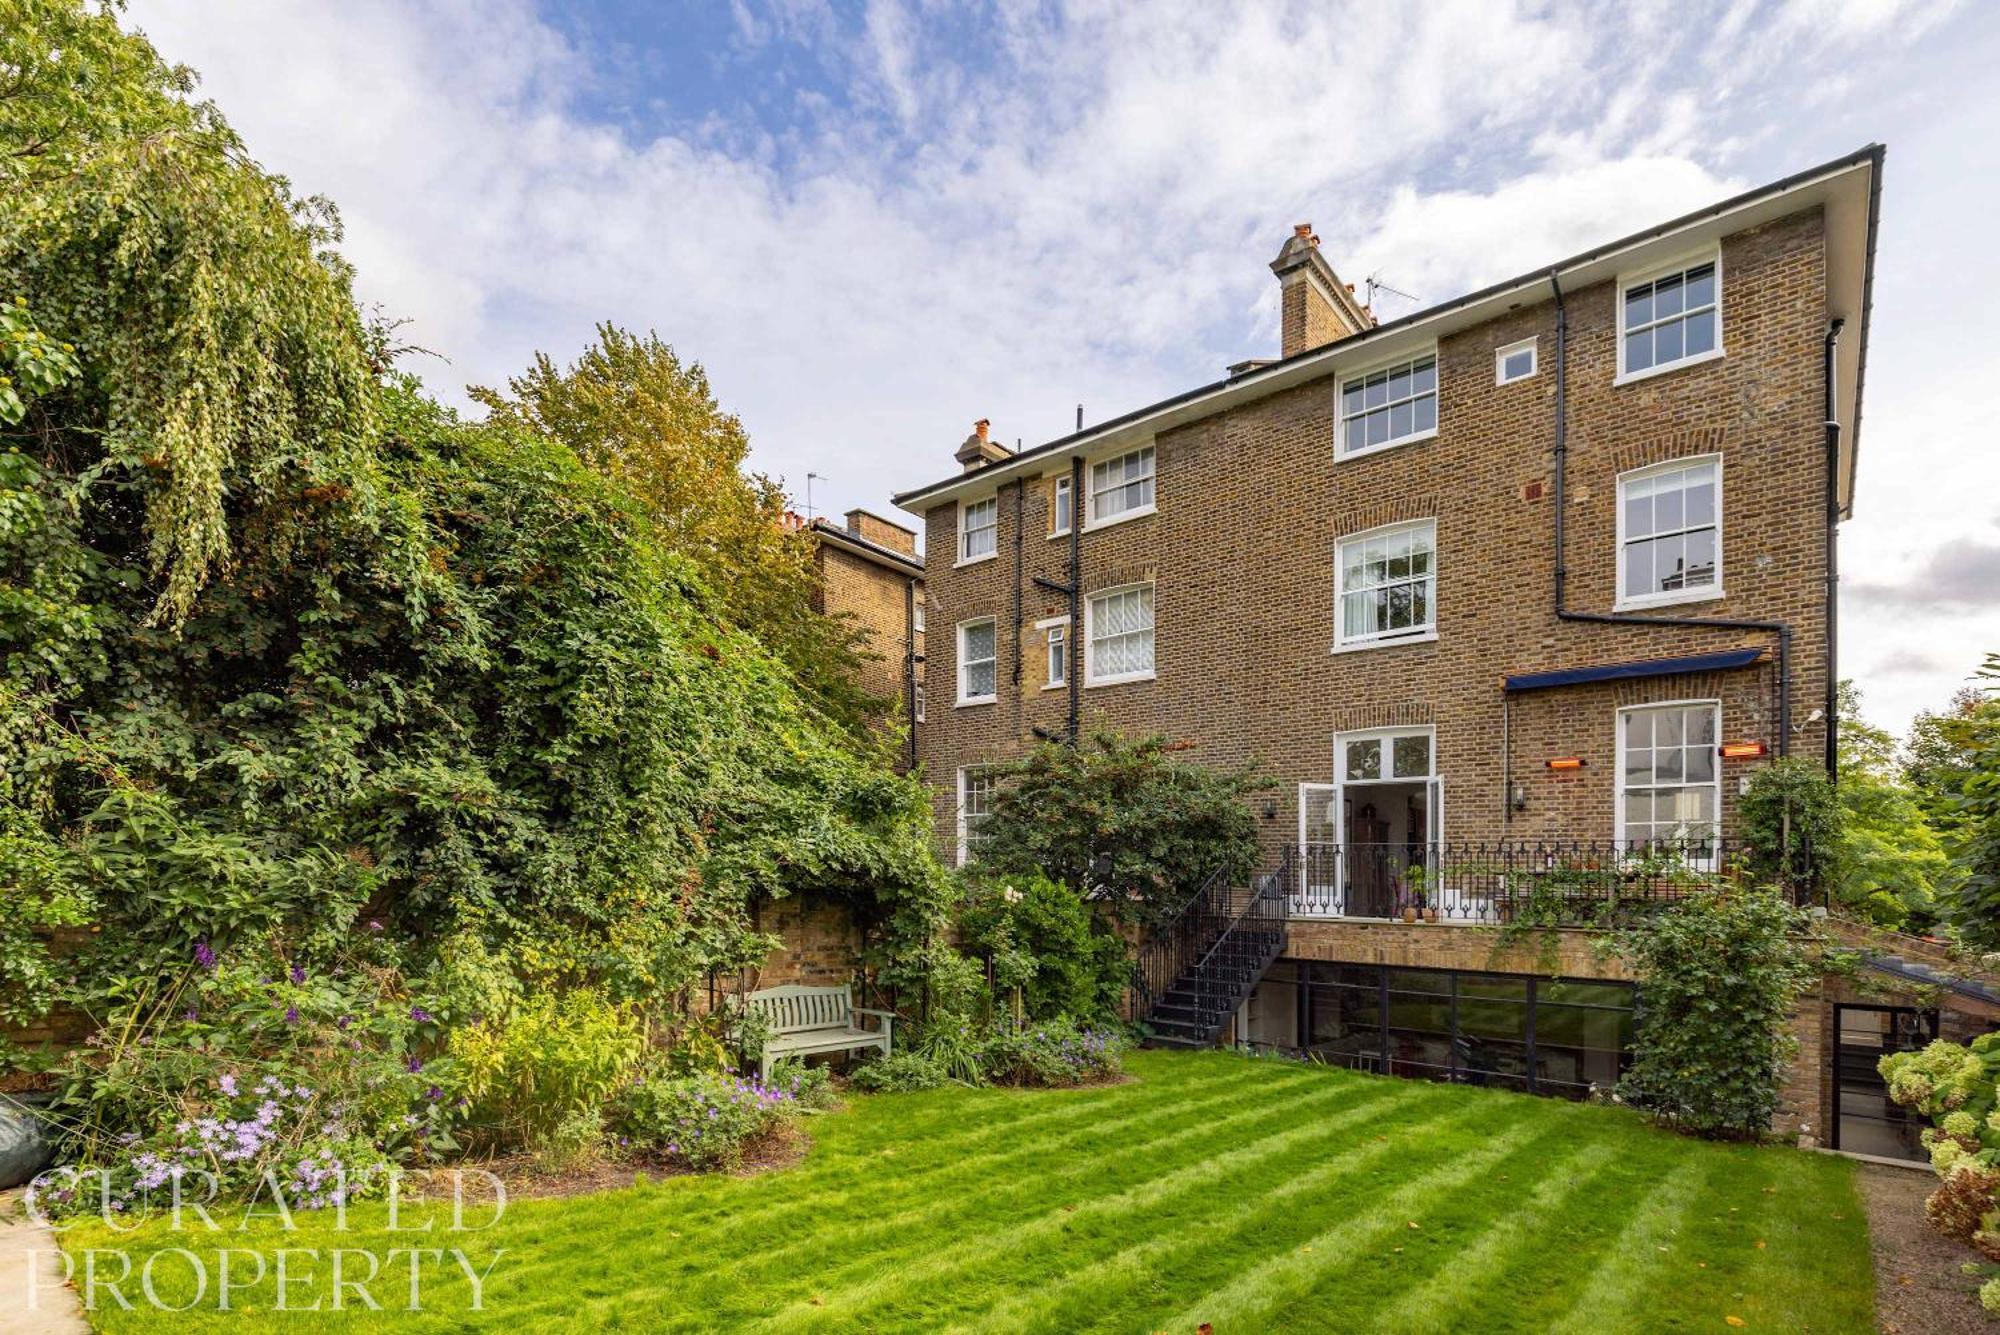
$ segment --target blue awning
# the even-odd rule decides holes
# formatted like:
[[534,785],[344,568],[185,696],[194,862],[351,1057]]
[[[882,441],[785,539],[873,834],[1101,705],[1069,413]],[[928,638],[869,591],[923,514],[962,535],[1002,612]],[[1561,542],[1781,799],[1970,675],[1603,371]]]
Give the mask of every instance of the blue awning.
[[1638,679],[1677,674],[1738,669],[1754,665],[1767,657],[1768,650],[1761,648],[1744,648],[1693,656],[1647,660],[1600,666],[1576,668],[1513,676],[1504,679],[1503,689],[1508,692],[1520,692],[1608,681]]

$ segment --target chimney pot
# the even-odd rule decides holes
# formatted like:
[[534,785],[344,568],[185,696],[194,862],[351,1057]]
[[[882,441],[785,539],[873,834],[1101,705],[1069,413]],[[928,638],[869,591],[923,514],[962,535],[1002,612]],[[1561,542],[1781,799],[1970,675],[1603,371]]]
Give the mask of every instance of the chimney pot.
[[1312,225],[1308,223],[1295,224],[1294,230],[1295,236],[1303,240],[1307,240],[1311,238],[1312,230]]
[[977,437],[983,442],[989,438],[990,419],[979,419],[974,424]]

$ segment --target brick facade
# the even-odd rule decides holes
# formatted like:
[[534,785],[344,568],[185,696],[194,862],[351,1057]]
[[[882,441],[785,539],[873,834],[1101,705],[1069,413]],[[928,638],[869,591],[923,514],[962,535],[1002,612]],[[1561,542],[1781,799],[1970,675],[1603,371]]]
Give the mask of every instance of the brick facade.
[[[924,677],[924,566],[915,549],[915,532],[862,510],[849,511],[844,528],[817,519],[807,529],[815,539],[815,610],[830,615],[851,617],[863,634],[863,648],[869,656],[862,664],[860,679],[864,690],[895,705],[892,716],[906,720],[920,703]],[[911,700],[913,685],[920,698]]]
[[[1503,755],[1503,675],[1772,645],[1773,636],[1712,628],[1570,624],[1555,618],[1552,495],[1554,303],[1546,299],[1439,342],[1439,425],[1436,437],[1336,463],[1333,382],[1317,380],[1155,435],[1157,512],[1082,534],[1082,584],[1087,593],[1135,582],[1154,583],[1156,680],[1083,689],[1083,725],[1184,738],[1209,765],[1256,761],[1286,785],[1267,827],[1274,846],[1296,832],[1296,784],[1333,779],[1333,736],[1340,732],[1400,723],[1434,726],[1447,840],[1614,837],[1614,710],[1624,704],[1719,699],[1724,737],[1761,739],[1777,753],[1776,665],[1517,695]],[[1608,612],[1614,603],[1617,474],[1647,464],[1703,453],[1722,456],[1723,598],[1671,609],[1690,615],[1789,621],[1793,628],[1793,753],[1820,755],[1824,723],[1804,721],[1825,696],[1824,473],[1821,355],[1825,310],[1822,217],[1813,209],[1728,238],[1722,243],[1725,357],[1615,387],[1615,284],[1569,292],[1567,559],[1571,608]],[[1064,615],[1068,599],[1033,583],[1068,579],[1068,539],[1049,539],[1052,482],[1067,463],[1047,475],[999,484],[997,556],[971,566],[932,560],[927,589],[939,633],[930,652],[938,692],[919,746],[934,787],[941,843],[954,837],[957,769],[1017,754],[1066,723],[1067,693],[1046,690],[1038,619]],[[1437,639],[1334,654],[1334,547],[1341,536],[1415,517],[1437,522]],[[954,708],[958,622],[994,617],[1000,654],[998,701]],[[1494,349],[1531,336],[1540,339],[1541,373],[1509,385],[1494,384]],[[958,505],[940,504],[925,514],[929,552],[955,552]],[[1724,827],[1747,762],[1724,762]],[[1509,765],[1528,802],[1511,815],[1504,799]],[[1552,774],[1542,763],[1551,756],[1582,756],[1583,770]]]
[[[1823,756],[1828,677],[1826,343],[1831,312],[1857,324],[1852,268],[1833,269],[1829,254],[1852,255],[1853,206],[1835,195],[1780,204],[1714,230],[1707,254],[1719,258],[1721,355],[1619,384],[1620,268],[1607,263],[1564,285],[1567,609],[1617,611],[1619,474],[1676,459],[1720,459],[1721,594],[1644,614],[1787,623],[1791,627],[1790,737],[1781,736],[1777,636],[1762,630],[1566,622],[1555,614],[1556,299],[1549,285],[1525,281],[1464,319],[1435,316],[1438,394],[1436,435],[1351,458],[1336,459],[1338,379],[1374,368],[1363,343],[1405,356],[1427,352],[1353,303],[1303,227],[1278,256],[1284,362],[1241,364],[1257,393],[1208,387],[1218,406],[1182,410],[1175,399],[1139,415],[1153,430],[1114,424],[1081,451],[1082,468],[1149,443],[1155,451],[1155,512],[1083,530],[1076,573],[1083,596],[1137,582],[1154,587],[1155,677],[1081,689],[1080,728],[1171,735],[1209,766],[1255,763],[1281,785],[1257,813],[1270,857],[1299,834],[1299,785],[1334,781],[1337,734],[1384,727],[1432,727],[1446,842],[1610,841],[1618,834],[1617,711],[1634,705],[1716,701],[1722,739],[1762,741],[1771,755]],[[918,750],[933,791],[940,848],[956,845],[959,770],[1016,756],[1068,725],[1069,691],[1047,689],[1042,622],[1069,613],[1070,538],[1050,536],[1055,481],[1072,476],[1072,453],[1058,442],[1043,463],[999,460],[993,485],[938,484],[902,498],[926,523],[936,693]],[[1336,653],[1336,543],[1387,523],[1435,521],[1435,638]],[[1500,951],[1491,933],[1448,925],[1294,920],[1292,958],[1480,971],[1543,972],[1539,945]],[[1799,1009],[1800,1056],[1778,1130],[1823,1125],[1833,1102],[1828,1044],[1836,979]],[[1750,666],[1505,693],[1505,677],[1732,651],[1763,651]],[[995,620],[997,700],[956,706],[960,623]],[[1568,977],[1630,980],[1588,932],[1560,933],[1560,971]],[[961,504],[997,496],[995,555],[957,564]],[[1734,835],[1739,786],[1762,760],[1718,760],[1722,832]],[[1537,373],[1496,384],[1496,350],[1535,339]],[[1085,672],[1087,628],[1070,627],[1072,674]],[[1553,757],[1581,758],[1581,769],[1550,770]],[[1858,392],[1836,415],[1858,414]]]

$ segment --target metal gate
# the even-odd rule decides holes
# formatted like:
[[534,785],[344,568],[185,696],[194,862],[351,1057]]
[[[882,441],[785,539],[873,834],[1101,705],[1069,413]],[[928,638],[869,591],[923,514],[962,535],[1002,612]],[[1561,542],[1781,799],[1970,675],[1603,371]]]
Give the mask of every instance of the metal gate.
[[1918,1138],[1926,1119],[1910,1115],[1890,1099],[1878,1066],[1882,1056],[1923,1047],[1938,1036],[1938,1011],[1903,1007],[1835,1005],[1835,1106],[1832,1147],[1847,1152],[1917,1160],[1928,1157]]

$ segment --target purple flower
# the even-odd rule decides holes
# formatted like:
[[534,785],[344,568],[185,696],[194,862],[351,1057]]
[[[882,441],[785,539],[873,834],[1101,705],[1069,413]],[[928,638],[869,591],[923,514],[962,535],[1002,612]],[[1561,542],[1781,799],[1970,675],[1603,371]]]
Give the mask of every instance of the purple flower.
[[337,1029],[344,1032],[348,1028],[351,1023],[351,1016],[343,1015],[337,1019],[336,1024]]
[[199,1020],[199,1012],[198,1007],[190,1006],[183,1014],[184,1021],[193,1022]]
[[414,1074],[420,1072],[423,1068],[424,1064],[421,1059],[415,1056],[412,1056],[406,1060],[406,1068],[408,1072]]
[[287,1007],[285,1014],[285,1022],[289,1025],[295,1025],[299,1022],[300,1014],[296,1005],[291,1005]]
[[433,1085],[428,1090],[426,1094],[426,1098],[433,1101],[441,1099],[444,1093],[440,1087]]
[[194,958],[196,963],[205,970],[213,971],[218,963],[216,954],[206,941],[196,941],[194,948]]
[[303,984],[306,978],[306,972],[302,965],[295,964],[290,971],[290,980],[294,985]]
[[383,924],[378,920],[371,920],[366,923],[366,930],[371,933],[380,933],[383,929]]
[[232,1074],[225,1074],[218,1079],[218,1087],[225,1096],[232,1098],[236,1097],[238,1093],[236,1077]]
[[432,1014],[420,1006],[413,1005],[410,1010],[410,1018],[413,1022],[421,1024],[433,1022],[434,1018]]

